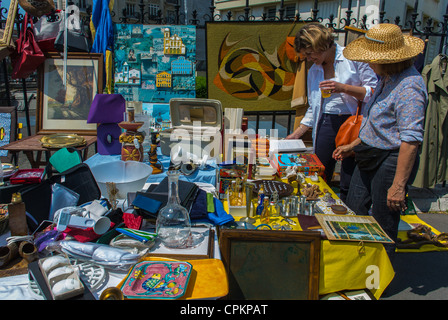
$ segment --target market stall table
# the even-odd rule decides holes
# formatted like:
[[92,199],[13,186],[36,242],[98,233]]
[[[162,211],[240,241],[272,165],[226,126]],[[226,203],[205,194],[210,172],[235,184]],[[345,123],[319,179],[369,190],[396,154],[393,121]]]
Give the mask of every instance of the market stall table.
[[[392,280],[395,274],[393,267],[382,243],[343,241],[336,241],[322,240],[320,252],[319,291],[319,295],[323,295],[345,290],[350,290],[369,289],[377,300],[379,299],[386,288]],[[303,231],[297,217],[289,217],[295,224],[290,224],[284,221],[282,217],[270,219],[269,226],[280,225],[286,225],[290,226],[292,231]],[[319,182],[313,182],[307,177],[306,182],[312,184],[317,184],[321,190],[327,189],[335,200],[339,198],[330,187],[319,176]],[[257,216],[254,226],[259,226],[263,224]],[[228,211],[228,203],[224,200],[224,208]],[[240,220],[240,217],[235,217],[236,221]],[[279,230],[276,232],[288,232]]]
[[[27,157],[29,161],[32,168],[38,168],[47,165],[52,153],[56,152],[60,148],[46,148],[42,146],[41,139],[44,135],[34,135],[23,139],[15,141],[8,144],[4,146],[0,147],[1,150],[7,150],[13,154],[16,154],[22,151]],[[81,136],[86,140],[86,144],[79,147],[74,147],[81,152],[81,156],[83,161],[87,160],[88,156],[88,151],[89,147],[95,144],[96,145],[97,140],[97,136]],[[43,152],[45,155],[45,159],[42,159]],[[35,156],[32,154],[36,152]]]
[[[338,241],[334,241],[322,240],[320,252],[319,283],[319,294],[323,295],[343,290],[355,290],[369,288],[377,300],[394,277],[394,271],[382,244],[378,243]],[[96,155],[85,162],[91,165],[100,162],[115,160],[113,156],[104,156]],[[114,274],[109,278],[108,285],[101,288],[103,289],[109,285],[116,286],[120,284],[124,277],[123,274]],[[322,189],[327,188],[334,198],[338,200],[337,196],[320,177],[318,184]],[[292,226],[292,230],[298,231],[302,230],[297,218],[293,216],[292,220],[297,224]],[[160,182],[157,176],[161,176],[160,180],[164,179],[163,174],[151,176],[158,179],[147,182],[154,183]],[[220,258],[218,247],[215,250],[215,258]],[[207,171],[207,173],[212,173],[216,178],[216,169]],[[102,292],[100,290],[95,293],[98,295]],[[223,208],[227,208],[226,200]],[[257,219],[256,225],[261,222]],[[312,183],[309,178],[306,181]],[[215,246],[219,244],[215,241]],[[240,220],[237,216],[236,220]]]

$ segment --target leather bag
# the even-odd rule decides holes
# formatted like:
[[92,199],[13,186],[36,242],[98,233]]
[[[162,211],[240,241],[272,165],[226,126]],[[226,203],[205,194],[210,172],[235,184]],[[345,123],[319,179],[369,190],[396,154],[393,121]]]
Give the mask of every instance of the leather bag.
[[56,38],[54,45],[55,50],[62,52],[64,51],[64,33],[67,32],[67,52],[90,52],[91,44],[89,39],[80,31],[67,29],[67,30],[62,29]]
[[64,24],[63,23],[64,16],[64,11],[59,10],[48,15],[43,15],[34,25],[34,34],[40,48],[43,52],[51,52],[55,51],[54,44],[59,31],[63,29]]
[[16,51],[12,57],[13,70],[11,75],[13,79],[27,78],[32,73],[45,61],[45,57],[35,39],[33,30],[34,28],[32,17],[26,13],[22,23],[22,28],[18,39],[16,42]]
[[362,102],[359,100],[356,114],[349,117],[340,127],[335,140],[336,147],[347,145],[351,143],[358,137],[363,117],[361,114]]

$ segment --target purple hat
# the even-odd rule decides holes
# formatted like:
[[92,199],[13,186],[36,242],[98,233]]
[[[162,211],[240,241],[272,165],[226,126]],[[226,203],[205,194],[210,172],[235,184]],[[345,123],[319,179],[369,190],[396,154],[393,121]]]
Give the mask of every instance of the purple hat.
[[124,98],[121,94],[96,94],[91,105],[87,121],[87,123],[118,123],[123,121],[123,115],[125,111],[126,107],[126,102]]

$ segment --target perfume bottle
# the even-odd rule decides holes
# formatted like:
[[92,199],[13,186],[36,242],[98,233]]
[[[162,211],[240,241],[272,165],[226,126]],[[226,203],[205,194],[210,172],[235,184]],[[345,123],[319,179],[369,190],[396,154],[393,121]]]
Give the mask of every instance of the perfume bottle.
[[166,206],[159,211],[156,223],[156,230],[158,237],[166,247],[177,248],[184,246],[187,242],[190,236],[191,225],[188,210],[182,206],[181,207],[178,191],[179,171],[175,170],[170,170],[167,172],[168,180],[168,201]]
[[269,224],[270,222],[270,215],[269,200],[268,198],[264,198],[263,205],[263,210],[261,214],[261,218],[260,219],[262,223]]

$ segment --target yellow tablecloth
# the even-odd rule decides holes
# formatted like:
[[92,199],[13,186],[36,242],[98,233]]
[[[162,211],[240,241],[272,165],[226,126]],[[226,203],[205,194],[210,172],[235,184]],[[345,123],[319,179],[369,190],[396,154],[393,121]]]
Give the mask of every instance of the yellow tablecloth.
[[[420,224],[425,225],[431,228],[432,232],[436,234],[438,236],[441,232],[431,226],[422,220],[416,215],[403,215],[402,217],[401,215],[401,220],[409,224],[414,227]],[[441,251],[447,251],[448,247],[439,247],[434,245],[428,244],[424,244],[426,245],[422,245],[419,249],[397,249],[397,252],[420,252]],[[407,232],[408,231],[399,231],[398,235],[398,239],[399,238],[403,241],[408,239]]]
[[[320,259],[319,294],[321,295],[344,290],[370,289],[375,298],[379,299],[385,289],[391,282],[395,274],[391,263],[382,243],[372,243],[364,242],[361,246],[358,242],[348,241],[336,241],[322,240],[321,245]],[[336,200],[338,197],[321,178],[317,183],[322,190],[326,188]],[[297,224],[291,228],[297,231],[302,230],[299,224],[297,218],[290,218]],[[271,227],[274,223],[287,224],[286,222],[281,222],[282,218],[274,218],[270,223]],[[227,201],[224,201],[224,209],[228,211],[228,206]],[[258,217],[255,224],[256,226],[261,223]],[[237,222],[240,218],[236,217]],[[312,182],[307,179],[307,182]]]

